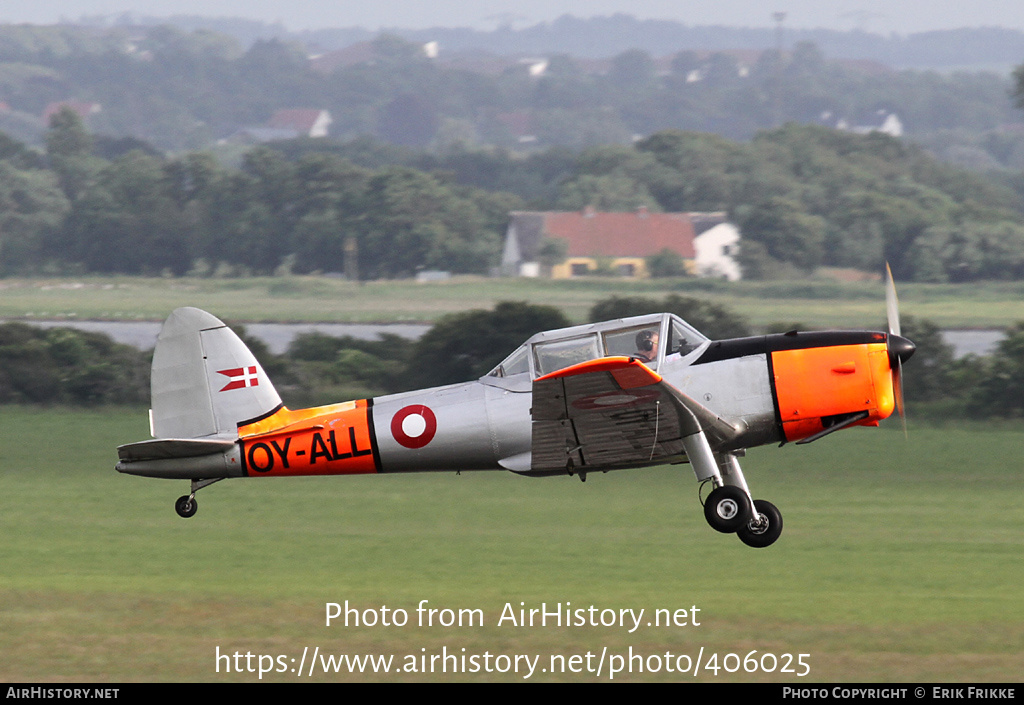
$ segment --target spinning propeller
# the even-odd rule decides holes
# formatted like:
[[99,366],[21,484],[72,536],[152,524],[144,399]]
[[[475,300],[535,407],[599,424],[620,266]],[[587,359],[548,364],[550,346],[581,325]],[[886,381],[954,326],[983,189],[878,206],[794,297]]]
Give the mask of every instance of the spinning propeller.
[[913,342],[901,336],[901,330],[899,318],[898,300],[891,270],[887,262],[886,267],[886,300],[888,331],[888,348],[896,408],[901,420],[905,436],[907,432],[904,402],[902,371],[902,363],[911,357],[917,347]]

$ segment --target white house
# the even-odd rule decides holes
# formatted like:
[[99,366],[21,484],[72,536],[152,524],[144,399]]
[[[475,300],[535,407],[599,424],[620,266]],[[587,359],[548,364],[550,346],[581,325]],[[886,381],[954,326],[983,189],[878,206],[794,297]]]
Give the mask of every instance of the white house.
[[726,220],[724,213],[694,213],[690,215],[694,223],[697,234],[694,240],[695,263],[698,276],[724,278],[730,281],[740,281],[742,273],[737,258],[740,246],[740,233],[737,227]]

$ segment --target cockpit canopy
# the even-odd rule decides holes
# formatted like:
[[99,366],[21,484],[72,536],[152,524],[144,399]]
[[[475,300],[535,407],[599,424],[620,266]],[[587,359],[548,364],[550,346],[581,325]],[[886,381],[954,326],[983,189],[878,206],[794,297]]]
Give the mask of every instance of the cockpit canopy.
[[487,377],[510,377],[527,373],[533,379],[585,361],[611,356],[634,357],[655,370],[668,359],[679,359],[708,343],[708,339],[675,315],[665,313],[633,317],[543,332],[533,336],[489,373]]

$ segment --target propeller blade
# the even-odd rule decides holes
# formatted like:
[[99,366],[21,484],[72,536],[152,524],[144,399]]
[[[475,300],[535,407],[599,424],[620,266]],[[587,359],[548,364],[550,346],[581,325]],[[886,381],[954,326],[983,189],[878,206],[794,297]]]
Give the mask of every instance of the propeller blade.
[[909,438],[908,437],[903,388],[902,371],[902,362],[897,356],[897,363],[896,370],[894,370],[893,381],[896,409],[900,419],[905,439]]
[[888,332],[897,336],[901,335],[901,331],[899,318],[898,301],[893,278],[889,264],[886,262],[886,302],[887,312]]
[[907,430],[904,399],[902,371],[902,363],[912,355],[915,349],[914,344],[901,336],[898,299],[890,266],[886,262],[886,300],[888,331],[889,333],[887,342],[892,374],[892,380],[896,409],[900,418],[905,438],[907,437]]

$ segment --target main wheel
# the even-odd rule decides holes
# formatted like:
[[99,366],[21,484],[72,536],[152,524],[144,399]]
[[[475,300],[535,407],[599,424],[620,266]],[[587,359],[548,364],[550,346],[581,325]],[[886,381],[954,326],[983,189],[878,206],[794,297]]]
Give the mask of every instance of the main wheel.
[[183,518],[188,518],[193,516],[197,510],[197,500],[189,495],[185,495],[177,499],[175,505],[175,509],[178,515]]
[[777,508],[769,502],[764,500],[754,500],[754,506],[758,514],[736,532],[742,542],[749,546],[757,548],[770,546],[780,537],[783,527],[783,522],[781,514]]
[[750,518],[749,500],[745,492],[740,488],[735,486],[726,485],[717,488],[709,495],[704,505],[705,518],[712,528],[723,533],[733,533],[746,525]]

